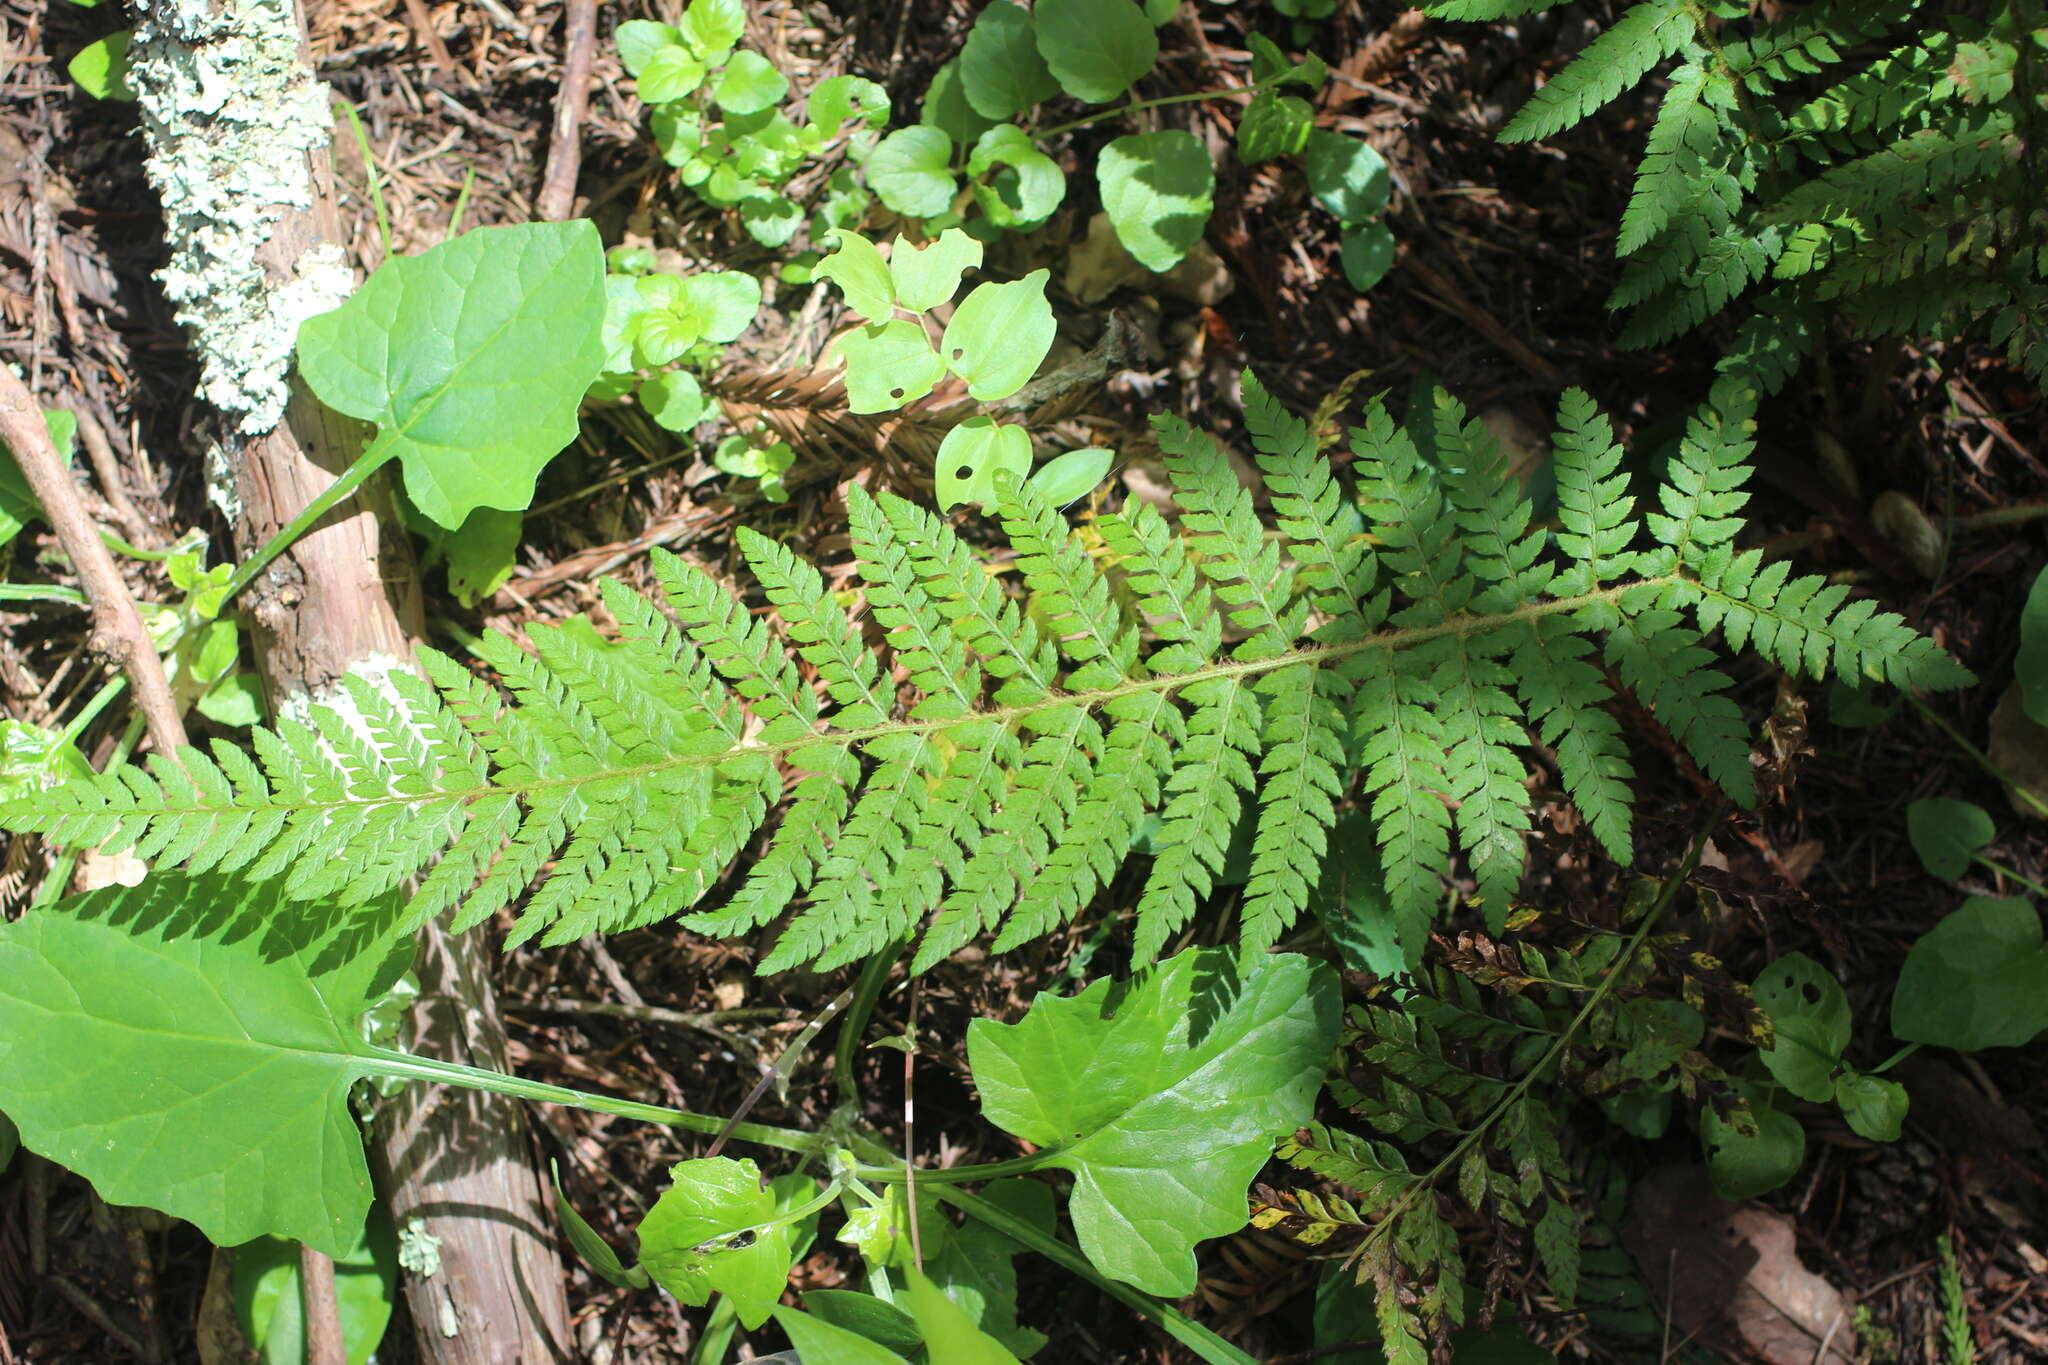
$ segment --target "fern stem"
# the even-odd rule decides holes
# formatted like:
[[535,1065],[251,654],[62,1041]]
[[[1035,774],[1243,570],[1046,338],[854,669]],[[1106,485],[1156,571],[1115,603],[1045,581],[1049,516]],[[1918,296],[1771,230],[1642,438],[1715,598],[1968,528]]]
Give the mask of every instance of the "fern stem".
[[1404,1213],[1422,1193],[1433,1190],[1440,1179],[1455,1167],[1520,1100],[1547,1069],[1562,1055],[1574,1036],[1612,990],[1624,964],[1632,958],[1700,860],[1712,832],[1726,811],[1726,801],[1718,802],[1700,828],[1678,868],[1665,880],[1656,898],[1629,939],[1577,1013],[1540,1059],[1504,1093],[1498,1103],[1441,1159],[1403,1192],[1345,1260],[1346,1265],[1356,1262],[1374,1243],[1398,1226]]

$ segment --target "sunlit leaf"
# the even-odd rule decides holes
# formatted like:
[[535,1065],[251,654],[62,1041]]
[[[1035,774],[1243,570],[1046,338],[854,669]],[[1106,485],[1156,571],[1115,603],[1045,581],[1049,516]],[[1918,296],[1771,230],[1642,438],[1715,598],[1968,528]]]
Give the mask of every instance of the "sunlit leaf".
[[895,289],[890,266],[877,247],[859,234],[846,228],[834,232],[836,248],[813,267],[813,275],[834,281],[851,311],[873,322],[881,322],[893,318],[896,308]]
[[1103,206],[1125,248],[1146,268],[1159,273],[1172,268],[1202,235],[1213,207],[1214,173],[1210,156],[1197,137],[1179,129],[1124,136],[1108,144],[1099,155],[1097,170]]
[[756,52],[743,50],[734,54],[718,80],[714,93],[715,102],[727,113],[743,115],[758,113],[777,105],[788,92],[788,81],[767,58]]
[[971,397],[990,403],[1009,396],[1028,383],[1050,349],[1056,325],[1045,292],[1049,272],[1041,268],[1012,283],[985,283],[976,287],[957,308],[945,328],[940,347],[947,366],[967,383]]
[[978,204],[991,221],[1004,228],[1023,229],[1038,225],[1051,215],[1065,197],[1066,174],[1014,124],[999,124],[983,133],[970,154],[967,170],[976,180],[974,192]]
[[1031,467],[1030,439],[1020,425],[996,423],[983,415],[969,419],[947,433],[936,454],[934,494],[941,511],[970,502],[993,514],[998,501],[997,474],[1022,480]]
[[1006,120],[1059,93],[1060,85],[1040,55],[1030,15],[1009,0],[994,0],[980,11],[958,58],[961,86],[967,105],[987,119]]
[[909,311],[924,312],[953,298],[963,274],[982,265],[983,245],[957,228],[948,228],[935,240],[920,249],[900,236],[895,241],[889,263],[896,301]]
[[949,167],[952,150],[952,140],[940,129],[920,125],[897,130],[882,140],[870,155],[866,167],[868,181],[885,206],[910,218],[931,218],[947,211],[959,185]]
[[1310,133],[1303,164],[1311,191],[1343,224],[1362,224],[1377,216],[1387,205],[1391,182],[1386,162],[1374,148],[1357,138],[1318,129]]
[[1037,47],[1051,73],[1068,95],[1087,103],[1105,103],[1120,97],[1132,84],[1151,70],[1159,52],[1154,25],[1132,0],[1038,0],[1033,11]]
[[848,409],[856,414],[893,411],[928,394],[945,372],[945,361],[933,350],[920,324],[904,319],[896,319],[878,326],[863,327],[842,337],[837,345],[845,361]]
[[1085,448],[1066,452],[1045,463],[1032,473],[1028,482],[1054,505],[1064,506],[1085,496],[1099,484],[1115,461],[1115,451],[1099,448]]
[[776,1196],[762,1187],[760,1172],[752,1160],[717,1157],[684,1161],[671,1167],[671,1183],[638,1226],[641,1265],[656,1282],[687,1305],[704,1305],[715,1291],[726,1294],[747,1329],[758,1328],[774,1309],[784,1287],[792,1258],[789,1224],[762,1227],[777,1215]]

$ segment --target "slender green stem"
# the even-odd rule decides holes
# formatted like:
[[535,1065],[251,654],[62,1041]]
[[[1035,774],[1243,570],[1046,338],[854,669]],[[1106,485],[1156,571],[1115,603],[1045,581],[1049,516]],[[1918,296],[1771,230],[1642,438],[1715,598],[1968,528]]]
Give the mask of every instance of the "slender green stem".
[[1904,693],[1927,719],[1946,734],[1953,742],[1976,761],[1982,768],[2043,816],[2048,816],[2048,806],[2029,789],[2016,781],[1995,763],[1984,751],[1980,750],[1923,700],[1911,692]]
[[377,164],[374,149],[357,111],[352,104],[344,102],[343,106],[365,164],[366,181],[385,257],[393,255],[393,240],[389,217],[381,191]]
[[128,683],[125,673],[116,673],[107,680],[59,735],[59,742],[65,744],[75,744],[85,730],[106,708],[126,690]]
[[237,568],[226,587],[223,603],[244,588],[273,560],[330,511],[342,502],[396,454],[396,444],[391,432],[378,436],[335,482],[314,499],[307,507]]
[[91,603],[83,591],[54,585],[34,585],[0,584],[0,601],[46,601],[84,608],[90,607]]
[[2048,888],[2044,888],[2042,884],[1979,852],[1972,851],[1970,857],[2002,876],[2028,889],[2038,896],[2048,899]]
[[900,942],[892,950],[879,953],[868,959],[856,984],[853,1000],[836,1040],[834,1071],[842,1101],[851,1105],[858,1097],[853,1072],[853,1060],[868,1021],[892,970],[905,946]]
[[[1003,1161],[943,1169],[919,1167],[914,1170],[916,1183],[953,1184],[973,1183],[1035,1172],[1044,1168],[1059,1154],[1055,1149]],[[893,1164],[857,1165],[853,1172],[858,1179],[887,1184],[905,1184],[911,1177],[909,1169],[899,1161]]]
[[1105,109],[1090,115],[1032,133],[1033,139],[1044,139],[1143,110],[1236,95],[1253,93],[1265,87],[1253,86],[1216,89],[1151,99]]
[[1903,1046],[1875,1067],[1868,1070],[1865,1074],[1872,1075],[1881,1075],[1909,1057],[1923,1045],[1918,1042],[1911,1042]]
[[475,167],[472,165],[466,168],[465,176],[444,235],[444,240],[451,240],[459,234],[459,228],[467,207],[476,175]]
[[159,562],[169,559],[173,551],[165,550],[161,551],[142,548],[134,545],[102,527],[99,532],[102,542],[119,554],[139,560]]

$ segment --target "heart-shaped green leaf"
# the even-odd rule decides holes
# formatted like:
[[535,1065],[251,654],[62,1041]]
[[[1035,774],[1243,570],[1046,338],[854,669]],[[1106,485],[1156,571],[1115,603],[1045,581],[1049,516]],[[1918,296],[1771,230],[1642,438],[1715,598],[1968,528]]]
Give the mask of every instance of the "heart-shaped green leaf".
[[838,344],[846,365],[846,381],[849,411],[856,413],[893,411],[928,394],[945,373],[945,361],[932,349],[920,324],[897,318],[879,326],[864,327],[841,338]]
[[1844,1073],[1837,1081],[1834,1096],[1853,1132],[1871,1141],[1890,1142],[1899,1138],[1909,1105],[1908,1094],[1903,1086],[1876,1076],[1852,1072]]
[[1290,953],[1259,958],[1242,970],[1229,950],[1187,951],[1142,973],[1119,991],[1102,979],[1070,999],[1041,994],[1015,1026],[978,1018],[968,1026],[969,1059],[986,1118],[1038,1146],[1076,1178],[1068,1207],[1081,1247],[1100,1270],[1152,1293],[1172,1297],[1191,1292],[1196,1280],[1195,1243],[1245,1226],[1247,1184],[1270,1156],[1271,1138],[1308,1119],[1338,1027],[1340,1007],[1336,976],[1327,966]]
[[2038,725],[2048,725],[2048,570],[2044,570],[2035,578],[2022,611],[2020,625],[2020,645],[2015,663],[2015,679],[2019,684],[2024,711]]
[[876,246],[856,232],[841,228],[835,232],[836,249],[817,263],[813,270],[815,276],[832,280],[839,288],[849,309],[874,323],[893,319],[896,309],[895,289],[890,267]]
[[976,180],[974,191],[977,202],[992,222],[1007,229],[1027,229],[1043,222],[1057,209],[1065,194],[1066,178],[1060,167],[1040,150],[1023,131],[1012,124],[999,124],[983,133],[969,157],[968,171]]
[[944,63],[935,73],[920,105],[918,123],[942,129],[953,142],[963,146],[973,143],[994,122],[972,107],[966,99],[958,58]]
[[1114,100],[1151,69],[1157,59],[1158,42],[1154,27],[1140,8],[1129,0],[1037,0],[1033,19],[1038,50],[1059,86],[1076,99],[1097,104]]
[[639,1225],[640,1264],[655,1281],[687,1305],[702,1306],[715,1291],[725,1293],[748,1330],[759,1327],[773,1311],[785,1285],[792,1257],[790,1223],[769,1224],[779,1211],[775,1192],[763,1188],[759,1171],[753,1160],[716,1157],[680,1162],[671,1168],[672,1183]]
[[1115,460],[1115,451],[1099,448],[1084,448],[1066,452],[1040,466],[1027,480],[1046,500],[1057,506],[1064,506],[1085,496],[1099,484]]
[[795,202],[780,194],[767,197],[746,199],[738,206],[742,225],[755,242],[772,249],[782,247],[793,237],[803,222],[803,212]]
[[1968,1051],[1989,1047],[2026,1045],[2048,1027],[2048,950],[2044,950],[2039,912],[2028,902],[2015,898],[1972,897],[1914,944],[1902,966],[1892,1002],[1891,1028],[1900,1039]]
[[1776,959],[1756,978],[1752,989],[1757,1002],[1771,1017],[1775,1035],[1774,1048],[1759,1054],[1772,1075],[1792,1093],[1812,1102],[1825,1102],[1835,1094],[1834,1077],[1851,1036],[1852,1021],[1849,1003],[1838,981],[1821,964],[1803,953],[1793,952]]
[[705,62],[715,66],[721,64],[744,34],[746,17],[743,0],[691,0],[680,21],[680,31],[683,38]]
[[1375,221],[1360,225],[1348,225],[1343,229],[1341,241],[1341,262],[1347,279],[1355,289],[1364,292],[1376,285],[1393,266],[1397,253],[1397,243],[1390,229],[1382,222]]
[[974,417],[962,423],[947,434],[936,453],[934,490],[941,512],[965,503],[975,503],[992,515],[998,503],[997,475],[1001,474],[1021,480],[1031,467],[1030,439],[1021,426],[996,424],[988,417]]
[[827,78],[812,89],[806,104],[806,127],[811,136],[821,142],[836,136],[849,119],[856,119],[869,128],[879,129],[888,123],[891,104],[887,91],[874,81],[851,75],[841,75]]
[[966,382],[971,396],[985,403],[1008,397],[1029,382],[1052,345],[1056,325],[1045,292],[1049,272],[1041,268],[1014,282],[979,284],[956,309],[943,334],[940,349],[949,368]]
[[897,303],[912,312],[924,312],[953,298],[963,274],[982,265],[983,245],[958,228],[948,228],[934,241],[919,249],[898,235],[888,264]]
[[1983,808],[1965,800],[1938,797],[1916,800],[1908,806],[1908,838],[1929,873],[1945,880],[1957,880],[1967,871],[1973,854],[1993,841],[1997,831],[1991,816]]
[[679,30],[665,23],[645,20],[629,20],[619,24],[612,36],[622,62],[630,76],[639,77],[653,58],[665,48],[681,47],[685,41]]
[[756,52],[742,51],[734,54],[720,77],[714,92],[715,102],[728,114],[743,115],[756,114],[774,107],[788,93],[788,81],[767,58]]
[[[959,186],[950,168],[952,141],[941,129],[920,125],[897,130],[880,141],[870,155],[865,169],[869,183],[886,207],[909,218],[933,218],[947,211]],[[991,9],[1007,5],[1008,0],[999,0]]]
[[660,47],[646,58],[639,73],[639,95],[647,104],[662,104],[683,98],[695,91],[702,83],[707,72],[705,64],[680,44]]
[[1798,1171],[1805,1153],[1805,1130],[1796,1118],[1778,1109],[1767,1106],[1753,1106],[1758,1132],[1753,1136],[1745,1135],[1723,1121],[1711,1107],[1701,1119],[1701,1138],[1713,1183],[1723,1198],[1736,1202],[1751,1199],[1778,1187]]
[[683,294],[698,321],[702,339],[721,344],[735,340],[751,325],[760,307],[762,290],[759,279],[739,271],[710,271],[689,276],[683,280]]
[[707,406],[698,378],[687,371],[676,370],[661,373],[643,382],[635,392],[639,402],[656,424],[672,432],[686,432],[695,427],[704,417]]
[[1390,176],[1385,161],[1375,149],[1357,138],[1318,129],[1310,134],[1303,164],[1312,194],[1344,224],[1363,224],[1385,209],[1390,191]]
[[981,11],[962,49],[959,64],[961,87],[968,106],[987,119],[1003,121],[1059,93],[1060,85],[1040,54],[1030,15],[1009,0],[995,0]]
[[1124,246],[1141,264],[1158,273],[1171,269],[1201,237],[1213,207],[1214,173],[1210,156],[1198,139],[1181,129],[1123,136],[1108,144],[1098,158],[1097,170],[1103,206]]
[[1240,120],[1237,132],[1237,143],[1240,159],[1249,164],[1301,152],[1306,145],[1313,122],[1313,109],[1306,101],[1294,96],[1284,96],[1273,90],[1265,90],[1255,96]]
[[318,397],[336,411],[374,423],[403,466],[406,489],[416,508],[440,525],[456,528],[477,506],[519,511],[530,505],[539,468],[576,437],[579,404],[604,363],[605,284],[602,246],[593,223],[583,220],[478,229],[412,257],[391,258],[340,308],[305,321],[298,335],[299,369]]
[[355,1022],[410,956],[410,945],[360,936],[314,902],[283,903],[275,884],[157,871],[142,887],[100,890],[0,927],[0,1102],[31,1149],[81,1174],[110,1202],[151,1206],[194,1223],[216,1245],[236,1245],[265,1234],[293,1239],[340,1257],[354,1244],[370,1207],[372,1187],[348,1093],[355,1080],[372,1074],[408,1074],[408,1060],[374,1047],[360,1037]]

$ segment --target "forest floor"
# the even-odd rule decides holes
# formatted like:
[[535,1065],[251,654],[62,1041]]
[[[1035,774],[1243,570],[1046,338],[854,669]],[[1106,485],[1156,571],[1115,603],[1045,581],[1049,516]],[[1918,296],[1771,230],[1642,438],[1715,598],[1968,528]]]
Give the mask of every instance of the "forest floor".
[[[1093,193],[1080,189],[1046,229],[1000,248],[1003,268],[1051,267],[1065,343],[1087,348],[1113,305],[1136,322],[1145,353],[1070,424],[1117,451],[1129,487],[1147,478],[1150,414],[1175,413],[1229,441],[1242,432],[1236,377],[1248,364],[1299,411],[1362,370],[1364,391],[1441,383],[1538,464],[1558,392],[1578,385],[1640,441],[1705,395],[1723,325],[1663,349],[1619,350],[1604,299],[1618,275],[1612,237],[1646,128],[1634,101],[1549,144],[1503,147],[1493,134],[1533,87],[1612,17],[1599,2],[1504,25],[1424,24],[1393,0],[1346,0],[1306,41],[1337,70],[1319,118],[1373,142],[1394,169],[1398,264],[1369,294],[1346,284],[1335,226],[1284,168],[1224,166],[1200,267],[1157,293],[1128,287],[1093,307],[1064,287]],[[2048,874],[2048,828],[2023,818],[1937,719],[1981,746],[2012,665],[2020,603],[2048,552],[2033,516],[2048,499],[2040,398],[2022,379],[1976,352],[1838,344],[1763,409],[1756,524],[1807,569],[1855,579],[1945,644],[1986,682],[1870,730],[1835,725],[1824,687],[1793,691],[1753,656],[1738,665],[1737,697],[1767,727],[1765,802],[1722,823],[1705,860],[1696,937],[1741,981],[1787,950],[1810,952],[1848,983],[1862,1065],[1886,1055],[1885,1009],[1906,948],[1957,903],[1955,890],[1922,874],[1905,838],[1905,806],[1922,795],[1966,796],[1999,813],[1998,861],[2029,878]],[[471,611],[429,577],[430,612],[444,637],[598,610],[600,575],[645,586],[655,544],[727,573],[735,525],[751,525],[826,563],[843,557],[843,481],[916,492],[920,428],[950,395],[889,422],[830,411],[808,371],[841,321],[824,286],[778,284],[771,255],[673,185],[608,41],[617,21],[658,16],[650,0],[603,6],[579,191],[609,244],[633,233],[696,267],[716,265],[764,275],[770,299],[714,391],[786,432],[800,456],[787,504],[769,505],[631,408],[600,412],[546,472],[512,581]],[[93,102],[62,74],[77,49],[123,22],[101,7],[0,0],[0,348],[46,397],[85,404],[106,429],[133,508],[124,535],[161,544],[191,527],[222,531],[206,498],[193,362],[151,275],[164,250],[132,105]],[[1807,1166],[1762,1203],[1795,1227],[1797,1260],[1859,1306],[1860,1360],[1940,1360],[1937,1237],[1954,1238],[1979,1361],[2048,1360],[2048,1056],[2006,1049],[1901,1068],[1913,1106],[1901,1141],[1874,1145],[1809,1105]],[[563,54],[555,1],[316,0],[308,7],[318,72],[362,115],[397,252],[440,241],[468,176],[467,225],[529,220]],[[840,975],[755,978],[746,947],[657,927],[581,948],[508,952],[498,975],[518,1070],[536,1078],[720,1113],[736,1106],[755,1078],[744,1056],[774,1052],[845,984]],[[112,1219],[83,1183],[37,1162],[18,1162],[0,1181],[0,1362],[188,1361],[208,1262],[196,1232]],[[965,1021],[1014,1017],[1090,948],[1086,917],[1070,931],[1003,958],[948,962],[925,978],[913,1019],[885,1000],[882,1030],[916,1035],[919,1149],[996,1160],[965,1075]],[[904,111],[959,44],[977,6],[965,0],[753,4],[751,39],[803,88],[845,70],[879,79]],[[1252,1233],[1205,1248],[1203,1290],[1182,1307],[1262,1360],[1309,1361],[1306,1299],[1316,1267],[1279,1241]],[[618,1120],[546,1110],[538,1121],[584,1211],[615,1243],[688,1146],[674,1135]],[[0,694],[10,718],[59,724],[101,681],[80,613],[32,603],[0,612]],[[1048,1270],[1025,1273],[1019,1318],[1053,1334],[1042,1361],[1165,1362],[1187,1358],[1116,1305]],[[1290,23],[1261,4],[1199,4],[1162,31],[1161,93],[1244,85],[1248,25],[1290,44]],[[665,1295],[618,1291],[570,1268],[581,1343],[591,1360],[683,1361],[694,1326]],[[1700,781],[1646,717],[1624,717],[1640,769],[1641,867],[1669,866],[1708,808]],[[1539,821],[1526,897],[1614,924],[1626,878],[1585,864],[1564,815]],[[1741,1360],[1723,1282],[1678,1274],[1679,1232],[1645,1276],[1666,1302],[1670,1335]],[[1568,1359],[1658,1359],[1663,1345],[1623,1342],[1517,1288],[1511,1268],[1506,1299],[1533,1336]],[[1872,503],[1892,489],[1955,530],[1939,563],[1919,567],[1872,523]],[[345,131],[336,146],[356,262],[367,272],[382,260],[365,159]],[[902,1055],[876,1050],[861,1063],[868,1120],[900,1132]],[[830,1106],[829,1085],[809,1069],[757,1118],[812,1126]],[[38,528],[13,544],[9,580],[66,582],[53,542]],[[753,1008],[770,1014],[724,1038],[660,1022],[659,1015]],[[42,852],[8,845],[0,898],[18,906],[44,873]],[[1698,1161],[1684,1132],[1631,1152],[1635,1174]],[[849,1272],[827,1247],[797,1269],[798,1287],[832,1286]],[[1227,144],[1234,108],[1202,104],[1188,126]],[[169,596],[155,565],[127,562],[138,599]],[[411,1360],[410,1332],[393,1329],[380,1360]],[[96,762],[121,727],[114,718],[85,737]],[[1590,1108],[1579,1147],[1611,1140]],[[579,1000],[628,1006],[627,1017],[578,1011]]]

